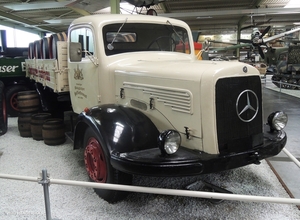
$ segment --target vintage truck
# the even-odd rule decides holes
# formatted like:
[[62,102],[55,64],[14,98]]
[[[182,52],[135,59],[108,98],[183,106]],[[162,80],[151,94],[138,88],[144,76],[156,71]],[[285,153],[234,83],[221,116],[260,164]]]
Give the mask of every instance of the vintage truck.
[[[287,116],[284,112],[276,111],[270,114],[264,125],[263,121],[262,92],[260,75],[257,69],[244,63],[234,62],[198,61],[195,55],[191,31],[187,24],[179,20],[164,17],[140,15],[94,15],[81,17],[73,21],[69,28],[67,42],[57,41],[58,59],[26,59],[27,76],[42,86],[39,93],[49,89],[58,95],[57,99],[66,101],[69,94],[73,111],[79,116],[72,136],[75,149],[84,148],[84,159],[86,170],[91,181],[102,183],[131,184],[133,175],[166,176],[187,176],[204,174],[236,168],[250,164],[259,164],[261,160],[278,154],[286,144],[287,138],[283,129],[287,121]],[[124,198],[126,193],[112,190],[94,189],[99,196],[112,203]]]
[[281,49],[276,49],[275,56],[277,58],[277,62],[276,67],[277,70],[272,77],[272,80],[275,85],[282,88],[289,89],[300,89],[300,46],[298,45],[290,45],[289,47],[279,48]]

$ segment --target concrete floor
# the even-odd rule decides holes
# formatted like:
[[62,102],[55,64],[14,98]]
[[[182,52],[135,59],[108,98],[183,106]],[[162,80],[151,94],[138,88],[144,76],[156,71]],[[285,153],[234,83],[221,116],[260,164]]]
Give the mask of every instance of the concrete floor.
[[[287,143],[285,147],[291,154],[299,160],[300,156],[300,134],[299,130],[300,124],[300,90],[292,90],[280,89],[275,86],[271,81],[271,76],[267,75],[266,79],[262,80],[263,90],[263,100],[264,116],[265,120],[272,111],[281,110],[288,114],[288,123],[285,129],[288,139]],[[299,199],[300,197],[300,189],[299,185],[300,181],[300,170],[298,166],[283,152],[274,157],[268,159],[269,164],[273,170],[278,176],[282,184],[286,189],[290,196]]]

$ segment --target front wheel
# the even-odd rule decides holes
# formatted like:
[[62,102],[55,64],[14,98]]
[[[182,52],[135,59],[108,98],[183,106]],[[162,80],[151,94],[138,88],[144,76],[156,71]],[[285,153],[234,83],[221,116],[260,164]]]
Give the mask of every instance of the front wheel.
[[[88,128],[85,134],[84,139],[84,148],[85,146],[84,155],[84,160],[86,169],[89,177],[91,181],[101,183],[106,183],[128,185],[132,185],[132,175],[127,174],[119,171],[113,168],[109,162],[110,161],[109,157],[109,153],[107,148],[99,139],[92,129]],[[110,203],[114,203],[123,199],[128,195],[128,192],[119,191],[115,190],[111,190],[101,189],[95,188],[94,190],[99,196],[105,200]]]

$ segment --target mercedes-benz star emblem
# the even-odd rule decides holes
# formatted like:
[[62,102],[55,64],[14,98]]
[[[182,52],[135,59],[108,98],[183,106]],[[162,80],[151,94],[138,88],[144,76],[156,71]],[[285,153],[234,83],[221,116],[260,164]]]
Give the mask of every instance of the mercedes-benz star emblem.
[[258,112],[259,108],[259,102],[257,96],[254,91],[250,90],[243,90],[239,95],[236,102],[236,110],[238,118],[244,122],[251,122],[256,116]]

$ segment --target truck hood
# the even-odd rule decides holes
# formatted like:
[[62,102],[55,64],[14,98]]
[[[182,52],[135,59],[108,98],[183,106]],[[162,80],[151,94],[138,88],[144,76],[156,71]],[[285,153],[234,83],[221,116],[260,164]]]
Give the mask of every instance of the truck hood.
[[[215,106],[215,86],[218,79],[228,77],[235,77],[254,75],[259,75],[258,70],[247,64],[238,62],[226,61],[199,61],[187,55],[178,55],[176,52],[176,58],[170,53],[140,53],[128,54],[121,58],[120,56],[110,66],[110,81],[114,83],[115,89],[115,96],[120,104],[137,108],[143,111],[154,123],[160,131],[173,128],[183,134],[185,133],[185,127],[189,128],[193,137],[193,141],[189,141],[183,138],[183,146],[189,146],[189,148],[203,150],[210,153],[217,152],[216,137],[207,138],[215,142],[206,143],[206,146],[216,146],[204,150],[202,139],[204,135],[209,136],[215,133]],[[209,129],[201,126],[206,119]],[[152,110],[151,104],[156,107]]]
[[[256,68],[244,63],[236,61],[206,61],[198,60],[190,55],[176,53],[162,52],[159,53],[155,52],[139,52],[127,54],[116,55],[116,61],[111,63],[110,68],[113,72],[118,73],[148,77],[170,78],[180,80],[199,81],[203,75],[210,78],[217,78],[221,77],[230,71],[232,74],[239,75],[255,75],[259,74]],[[123,59],[119,57],[123,55]]]

